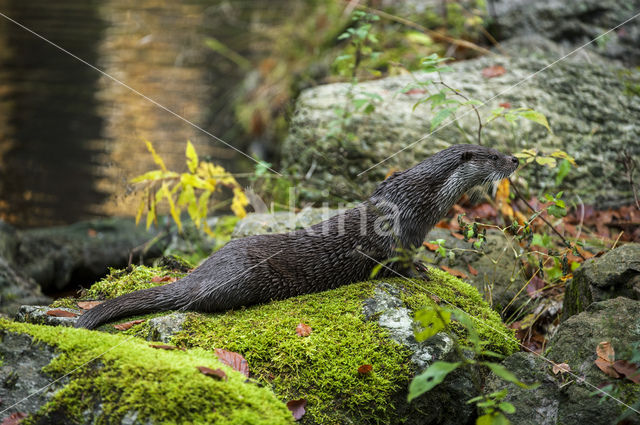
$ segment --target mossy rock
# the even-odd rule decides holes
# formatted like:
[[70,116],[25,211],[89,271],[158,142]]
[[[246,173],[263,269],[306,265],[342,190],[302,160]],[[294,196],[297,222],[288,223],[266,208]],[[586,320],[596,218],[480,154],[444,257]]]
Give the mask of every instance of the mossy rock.
[[[26,354],[41,352],[50,360],[38,374],[46,376],[46,382],[59,379],[40,399],[45,403],[36,411],[27,411],[32,414],[22,424],[49,423],[95,423],[100,424],[125,423],[157,423],[282,424],[293,422],[291,414],[283,403],[268,389],[253,383],[246,383],[246,377],[221,363],[213,353],[202,349],[166,351],[149,347],[148,342],[131,337],[93,332],[82,329],[36,325],[0,320],[0,335],[3,339],[2,352],[4,359],[1,369],[18,368],[22,356],[16,356],[15,346],[20,345],[20,338],[32,339]],[[0,392],[7,403],[16,402],[29,395],[26,389],[28,382],[22,382],[18,373],[10,390],[5,384]],[[223,369],[228,380],[217,380],[199,373],[198,366]],[[26,412],[22,403],[13,410]]]
[[[508,355],[518,348],[512,332],[503,325],[498,314],[485,303],[476,289],[440,270],[431,269],[429,280],[388,279],[351,284],[329,291],[306,295],[219,314],[188,313],[180,331],[171,337],[171,343],[184,348],[211,351],[215,348],[221,348],[242,354],[250,365],[252,376],[272,389],[280,400],[304,398],[308,401],[307,412],[302,421],[309,424],[376,423],[399,423],[409,415],[423,415],[415,407],[406,405],[406,390],[411,377],[419,371],[412,359],[412,351],[404,342],[393,338],[392,333],[378,317],[366,318],[363,306],[382,288],[394,288],[404,309],[410,312],[409,323],[414,311],[434,304],[434,299],[453,304],[477,318],[478,332],[491,350]],[[166,283],[150,281],[155,276],[175,276],[170,272],[162,269],[139,266],[127,273],[115,271],[87,291],[88,296],[110,298],[127,292]],[[130,328],[125,334],[137,337],[149,336],[148,321]],[[312,332],[307,338],[296,335],[296,328],[301,322],[312,327]],[[359,366],[372,365],[372,372],[363,375],[358,372]],[[106,324],[99,329],[114,332],[113,326]],[[464,330],[455,328],[464,344]],[[140,317],[147,318],[167,313],[157,313]],[[407,331],[412,339],[412,323]]]

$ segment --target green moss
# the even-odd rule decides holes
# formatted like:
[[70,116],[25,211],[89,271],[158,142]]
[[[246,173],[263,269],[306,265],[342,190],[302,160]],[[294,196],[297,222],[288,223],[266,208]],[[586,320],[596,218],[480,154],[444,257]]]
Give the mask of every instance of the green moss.
[[[414,311],[434,305],[433,295],[437,296],[441,300],[448,302],[479,320],[475,322],[477,326],[476,329],[480,337],[487,345],[487,349],[500,353],[506,356],[518,351],[519,347],[518,343],[514,336],[515,331],[506,327],[497,312],[492,309],[484,300],[476,288],[462,281],[439,269],[429,268],[430,281],[414,280],[409,285],[406,280],[398,279],[393,280],[399,284],[404,284],[407,288],[403,295],[403,301]],[[462,327],[454,327],[463,343],[465,338]]]
[[55,308],[65,308],[76,309],[78,308],[77,303],[78,299],[72,297],[69,297],[65,298],[60,298],[53,301],[50,305],[50,307]]
[[93,285],[83,294],[82,298],[91,299],[109,299],[135,291],[161,285],[167,282],[152,282],[153,277],[170,277],[179,279],[186,274],[159,267],[133,266],[132,271],[110,269],[109,275]]
[[[359,423],[388,423],[394,415],[393,395],[407,385],[409,376],[408,351],[388,338],[387,332],[374,322],[365,320],[362,311],[362,300],[373,294],[374,282],[364,282],[321,293],[312,294],[217,315],[190,314],[181,332],[172,339],[175,344],[188,347],[222,348],[241,353],[248,361],[253,374],[260,379],[271,384],[281,399],[306,398],[308,402],[307,411],[316,423],[339,424],[349,421],[343,415]],[[294,330],[300,322],[312,326],[312,333],[307,337],[299,337]],[[371,363],[374,371],[364,376],[358,373],[358,366]]]
[[[52,327],[11,322],[0,318],[0,329],[32,335],[35,339],[57,347],[60,354],[43,370],[56,379],[68,373],[69,382],[29,421],[36,422],[40,416],[62,414],[78,422],[82,421],[82,412],[101,404],[102,412],[96,423],[118,423],[127,411],[137,412],[142,423],[147,419],[161,423],[276,424],[292,422],[292,416],[283,403],[275,398],[271,391],[253,384],[246,384],[244,376],[221,364],[212,353],[197,348],[188,352],[159,350],[148,347],[148,343],[135,338],[104,334],[85,330],[62,327]],[[197,370],[197,365],[225,369],[229,381],[218,381],[204,375]]]

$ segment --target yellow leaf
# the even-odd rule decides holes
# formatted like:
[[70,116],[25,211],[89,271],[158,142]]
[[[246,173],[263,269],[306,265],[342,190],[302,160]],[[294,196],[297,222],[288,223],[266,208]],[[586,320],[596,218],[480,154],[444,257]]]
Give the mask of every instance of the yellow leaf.
[[176,223],[176,224],[180,233],[182,230],[182,225],[180,219],[180,210],[176,208],[174,201],[166,183],[163,184],[164,194],[169,204],[170,208],[170,213]]
[[167,172],[167,169],[162,159],[155,151],[150,141],[145,140],[145,142],[150,153],[151,153],[155,163],[159,165],[163,171]]
[[554,158],[548,157],[538,157],[537,156],[536,161],[539,165],[545,165],[551,168],[555,167],[557,162]]
[[248,205],[249,203],[248,199],[242,189],[238,186],[239,187],[234,187],[233,192],[234,196],[232,202],[231,208],[234,214],[239,217],[242,218],[246,216],[246,211],[244,207]]
[[203,223],[203,227],[204,231],[210,236],[213,237],[217,236],[215,234],[210,228],[206,220]]
[[146,198],[146,194],[145,197],[145,198],[142,199],[140,203],[137,211],[135,221],[137,227],[145,208]]
[[178,206],[182,207],[193,202],[196,200],[194,191],[192,186],[187,185],[185,186],[184,186],[182,191],[179,197],[177,202]]
[[130,180],[131,183],[137,183],[143,181],[154,180],[158,180],[162,175],[162,170],[154,170],[135,177]]
[[201,219],[206,219],[207,214],[208,210],[208,203],[211,192],[209,191],[204,191],[200,197],[199,201],[199,205],[198,214]]
[[505,178],[499,183],[496,194],[496,200],[499,206],[501,212],[503,216],[510,217],[514,217],[514,212],[509,203],[509,199],[510,185],[509,180]]
[[156,204],[155,199],[154,201],[151,197],[149,210],[147,214],[146,226],[147,230],[149,229],[151,225],[156,219],[156,212],[155,208]]
[[197,170],[198,166],[198,157],[196,152],[195,149],[190,141],[189,142],[188,140],[186,149],[187,165],[191,173],[193,173]]

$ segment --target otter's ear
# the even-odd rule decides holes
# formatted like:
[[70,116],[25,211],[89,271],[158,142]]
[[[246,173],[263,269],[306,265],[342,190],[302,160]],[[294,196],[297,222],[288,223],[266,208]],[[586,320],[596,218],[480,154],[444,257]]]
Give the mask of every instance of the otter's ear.
[[463,152],[461,158],[463,162],[465,162],[471,160],[473,157],[473,153],[469,151],[465,151],[467,152]]

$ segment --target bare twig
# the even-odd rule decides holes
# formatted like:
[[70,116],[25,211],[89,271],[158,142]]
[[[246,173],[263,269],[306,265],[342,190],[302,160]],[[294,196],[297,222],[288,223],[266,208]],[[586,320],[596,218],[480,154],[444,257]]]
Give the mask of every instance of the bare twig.
[[[565,247],[573,249],[573,247],[571,243],[545,218],[539,213],[538,217],[543,220],[552,231],[561,238]],[[525,205],[533,212],[537,212],[529,203],[519,191],[512,181],[509,179],[511,186],[514,190],[518,198],[522,200]],[[587,259],[576,249],[577,254],[584,260]]]
[[[482,146],[481,137],[481,133],[483,126],[479,113],[475,104],[470,103],[470,105],[473,109],[477,117],[478,121],[478,129],[477,134],[478,144]],[[469,103],[470,99],[459,91],[451,87],[442,81],[437,81],[436,84],[440,84],[447,88],[456,94],[464,99]]]
[[497,55],[497,54],[472,42],[465,40],[457,39],[427,28],[407,19],[390,14],[383,11],[358,4],[356,8],[375,14],[382,18],[400,23],[411,28],[415,29],[428,35],[434,39],[452,44],[461,47],[467,48],[483,54],[493,55]]
[[633,178],[633,174],[638,165],[627,148],[619,154],[619,161],[623,164],[628,181],[631,187],[637,209],[640,210],[640,203],[638,197],[637,191],[635,186]]

